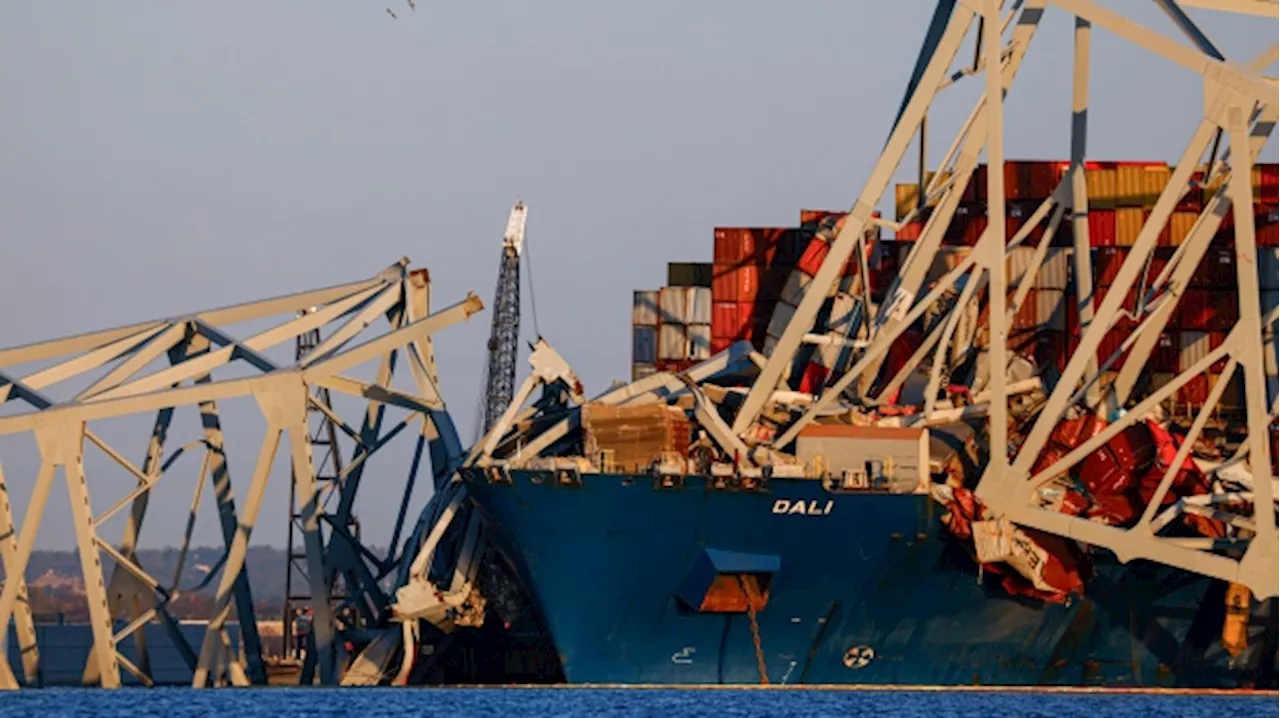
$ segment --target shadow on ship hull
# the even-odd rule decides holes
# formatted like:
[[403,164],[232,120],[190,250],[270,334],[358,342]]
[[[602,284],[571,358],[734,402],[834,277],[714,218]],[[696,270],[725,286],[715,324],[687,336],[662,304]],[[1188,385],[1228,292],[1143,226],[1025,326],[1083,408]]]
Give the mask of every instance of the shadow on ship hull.
[[[765,492],[712,490],[701,477],[686,477],[679,489],[656,488],[650,476],[586,475],[578,486],[557,485],[549,472],[516,471],[510,483],[491,483],[477,471],[463,476],[512,563],[558,655],[564,681],[575,684],[760,684],[763,673],[771,684],[1087,686],[1198,688],[1276,688],[1276,601],[1253,602],[1246,651],[1233,658],[1222,648],[1225,584],[1171,568],[1136,562],[1124,567],[1098,554],[1087,597],[1063,605],[1008,595],[995,576],[981,576],[970,557],[940,526],[932,499],[920,494],[830,493],[816,480],[774,480]],[[723,586],[730,575],[754,575],[768,592],[754,622],[745,610],[725,610]],[[446,671],[428,682],[522,682],[521,674],[498,671],[501,627],[497,620],[480,669],[470,678]],[[542,661],[549,650],[544,639],[531,638]]]

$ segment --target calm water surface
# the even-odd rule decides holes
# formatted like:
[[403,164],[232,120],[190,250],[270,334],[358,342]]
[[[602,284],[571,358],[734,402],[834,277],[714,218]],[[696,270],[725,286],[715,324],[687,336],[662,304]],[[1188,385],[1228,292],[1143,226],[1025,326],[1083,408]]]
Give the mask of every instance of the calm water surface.
[[908,718],[1019,716],[1052,718],[1116,716],[1178,716],[1214,718],[1278,714],[1276,697],[1200,697],[1133,695],[1086,695],[995,693],[703,690],[515,689],[308,689],[284,688],[196,691],[182,687],[108,692],[90,689],[49,689],[0,694],[0,716],[198,716],[215,715],[225,718],[304,716],[397,716],[433,715],[452,716],[668,716],[686,715],[747,716],[902,716]]

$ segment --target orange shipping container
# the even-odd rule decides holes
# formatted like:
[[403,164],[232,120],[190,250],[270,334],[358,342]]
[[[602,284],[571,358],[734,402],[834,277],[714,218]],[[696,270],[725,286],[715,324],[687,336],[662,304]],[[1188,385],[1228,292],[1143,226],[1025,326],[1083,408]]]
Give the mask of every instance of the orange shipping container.
[[1194,211],[1176,210],[1171,214],[1167,230],[1168,246],[1180,246],[1188,237],[1200,213]]
[[1173,170],[1164,163],[1158,164],[1151,164],[1144,168],[1143,177],[1142,205],[1144,209],[1151,209],[1171,179]]
[[1116,205],[1123,207],[1140,207],[1146,209],[1151,208],[1169,180],[1171,175],[1169,167],[1163,163],[1143,162],[1123,162],[1116,165]]
[[1087,162],[1086,167],[1086,179],[1090,208],[1111,209],[1116,207],[1117,180],[1116,167],[1114,163]]
[[1115,221],[1116,225],[1115,236],[1115,244],[1119,246],[1132,246],[1136,241],[1144,223],[1145,213],[1141,207],[1120,207],[1115,210]]

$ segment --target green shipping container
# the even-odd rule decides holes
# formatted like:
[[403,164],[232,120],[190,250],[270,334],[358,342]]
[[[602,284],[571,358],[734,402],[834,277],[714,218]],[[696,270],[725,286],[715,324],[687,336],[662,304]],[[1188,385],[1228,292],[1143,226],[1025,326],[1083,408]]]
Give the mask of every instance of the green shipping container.
[[713,265],[708,263],[668,263],[668,276],[666,286],[677,287],[712,287]]

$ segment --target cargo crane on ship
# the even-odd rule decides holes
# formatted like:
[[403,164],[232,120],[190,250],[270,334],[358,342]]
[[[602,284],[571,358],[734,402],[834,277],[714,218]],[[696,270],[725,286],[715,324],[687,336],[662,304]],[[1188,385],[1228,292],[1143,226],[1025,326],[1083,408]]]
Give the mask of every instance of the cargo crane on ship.
[[510,404],[514,395],[520,324],[520,265],[527,215],[526,206],[518,200],[511,210],[502,244],[490,336],[487,345],[488,355],[483,385],[483,432],[488,432]]

